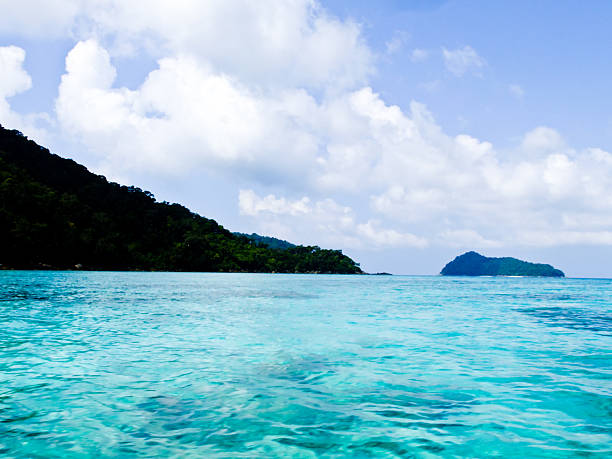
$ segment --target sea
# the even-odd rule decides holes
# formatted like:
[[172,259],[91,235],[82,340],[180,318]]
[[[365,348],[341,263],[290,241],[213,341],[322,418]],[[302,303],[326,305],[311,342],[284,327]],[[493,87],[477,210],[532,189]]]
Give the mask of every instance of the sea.
[[612,279],[505,278],[189,273],[2,271],[0,275],[0,458],[85,458],[89,457],[258,458],[379,458],[514,457],[529,458],[612,457]]

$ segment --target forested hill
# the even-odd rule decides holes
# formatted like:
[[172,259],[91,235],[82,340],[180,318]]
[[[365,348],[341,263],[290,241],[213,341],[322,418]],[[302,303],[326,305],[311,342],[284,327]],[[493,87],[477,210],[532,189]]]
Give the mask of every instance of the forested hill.
[[110,270],[148,270],[238,272],[361,273],[359,265],[338,250],[328,250],[317,247],[293,246],[284,250],[269,248],[246,237],[233,234],[213,220],[197,215],[181,205],[156,201],[151,193],[132,186],[122,186],[90,172],[83,166],[53,154],[16,131],[0,127],[0,263],[3,268],[74,268]]
[[564,277],[564,273],[548,264],[532,263],[520,260],[510,257],[503,257],[499,258],[491,257],[486,257],[474,251],[471,251],[459,256],[449,263],[442,269],[441,274],[449,276],[529,276],[552,277]]

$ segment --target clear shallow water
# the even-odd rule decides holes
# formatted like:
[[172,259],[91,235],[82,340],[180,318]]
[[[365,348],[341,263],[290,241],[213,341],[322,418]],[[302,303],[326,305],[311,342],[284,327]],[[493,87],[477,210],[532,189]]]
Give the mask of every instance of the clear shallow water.
[[0,457],[86,457],[91,456],[236,457],[612,457],[612,280],[219,274],[40,272],[0,272]]

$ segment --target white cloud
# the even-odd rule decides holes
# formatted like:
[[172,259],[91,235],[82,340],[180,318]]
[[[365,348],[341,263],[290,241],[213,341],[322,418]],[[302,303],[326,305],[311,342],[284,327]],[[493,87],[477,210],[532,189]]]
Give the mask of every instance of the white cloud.
[[494,247],[498,247],[502,245],[502,243],[498,241],[486,239],[475,230],[467,229],[461,230],[446,230],[438,234],[442,244],[453,247],[477,249]]
[[2,79],[0,79],[0,97],[5,98],[13,96],[30,88],[32,84],[31,78],[22,67],[25,59],[25,51],[18,47],[12,45],[7,47],[0,47],[0,71],[2,75]]
[[612,245],[612,231],[558,231],[554,232],[548,231],[527,231],[521,235],[520,243],[529,246],[545,247],[569,245]]
[[402,49],[409,38],[409,34],[404,31],[395,31],[391,39],[386,42],[385,45],[387,54],[394,54],[398,52]]
[[295,215],[311,213],[310,200],[307,196],[295,201],[289,201],[284,198],[277,198],[271,194],[261,198],[252,190],[240,190],[239,195],[239,209],[242,214],[252,216],[256,216],[261,213],[266,213],[290,215],[295,216]]
[[429,93],[434,93],[438,91],[441,87],[441,81],[437,79],[436,80],[426,81],[428,82],[423,82],[418,85],[419,87],[420,88]]
[[426,50],[417,48],[412,50],[411,57],[411,61],[416,63],[417,62],[421,62],[425,60],[429,57],[429,52]]
[[263,0],[255,2],[248,0],[179,0],[171,3],[166,0],[133,1],[115,0],[23,0],[4,9],[0,22],[0,31],[25,35],[78,37],[82,41],[93,39],[104,44],[113,54],[130,54],[146,50],[155,58],[188,55],[200,61],[205,61],[218,71],[231,74],[254,84],[263,85],[329,88],[353,87],[364,82],[373,70],[373,55],[362,39],[359,25],[351,21],[342,21],[330,16],[314,0]]
[[507,87],[512,95],[519,99],[523,99],[525,92],[523,88],[520,85],[516,84],[511,84]]
[[316,139],[294,121],[301,112],[310,110],[315,100],[302,90],[282,91],[275,97],[267,97],[249,89],[231,76],[214,72],[207,66],[190,57],[163,58],[159,62],[159,67],[150,73],[142,85],[135,90],[112,87],[116,71],[110,61],[108,52],[93,40],[77,43],[67,57],[56,106],[57,117],[65,132],[75,136],[89,148],[103,157],[109,171],[149,170],[161,173],[181,173],[200,165],[219,167],[238,167],[246,174],[264,171],[269,175],[276,173],[290,179],[303,174],[304,157],[311,158],[316,148]]
[[[405,114],[397,107],[387,105],[368,88],[350,94],[341,109],[334,110],[335,117],[348,119],[355,130],[337,132],[328,146],[323,170],[318,183],[322,189],[348,191],[369,198],[372,210],[392,222],[400,223],[413,234],[416,227],[421,228],[422,234],[442,233],[441,243],[456,245],[452,237],[464,243],[471,238],[471,242],[480,246],[494,246],[522,240],[520,236],[525,231],[545,230],[552,233],[564,230],[561,216],[566,212],[578,210],[592,216],[612,211],[612,156],[603,150],[593,149],[575,151],[567,147],[560,135],[551,128],[540,127],[526,134],[524,140],[509,154],[498,153],[492,144],[467,135],[447,136],[421,104],[412,104],[410,113]],[[449,232],[449,228],[466,228]]]
[[85,4],[83,0],[22,0],[18,2],[11,2],[10,6],[5,4],[0,15],[0,32],[10,35],[15,34],[24,35],[28,37],[38,37],[51,38],[70,35],[78,14]]
[[242,214],[254,217],[262,216],[259,221],[264,229],[277,236],[307,244],[319,244],[331,246],[339,244],[344,247],[354,248],[413,247],[423,248],[429,243],[425,238],[386,227],[378,220],[369,220],[364,223],[358,223],[353,210],[349,207],[340,205],[330,198],[312,202],[307,196],[297,200],[291,200],[271,194],[261,197],[252,190],[239,190],[239,207]]
[[[424,106],[414,101],[408,108],[390,104],[365,83],[372,69],[372,53],[362,40],[358,24],[330,17],[314,2],[306,0],[222,1],[128,2],[102,0],[61,4],[24,2],[15,9],[56,6],[63,14],[54,33],[83,37],[68,54],[56,104],[56,116],[62,135],[76,138],[86,151],[96,153],[111,176],[129,176],[131,171],[182,176],[205,168],[249,188],[239,194],[239,211],[259,225],[293,241],[344,247],[423,247],[427,244],[482,247],[517,244],[611,244],[604,216],[612,213],[612,154],[599,149],[573,149],[555,129],[542,126],[532,130],[516,146],[500,152],[492,143],[465,134],[447,135]],[[33,84],[23,68],[24,50],[0,47],[0,120],[18,128],[29,121],[10,110],[7,99]],[[117,54],[146,49],[157,59],[157,66],[136,89],[117,87],[114,60]],[[481,69],[487,63],[468,46],[455,50],[442,50],[448,70],[458,76]],[[34,14],[31,27],[55,27],[41,15]],[[284,189],[282,196],[270,194],[259,197],[259,189]],[[18,23],[21,13],[12,10],[6,14]],[[8,20],[0,20],[0,28],[9,29]]]
[[555,151],[564,150],[566,146],[565,142],[560,134],[554,129],[544,126],[540,126],[526,133],[522,142],[522,148],[526,150],[530,153],[538,153],[536,152],[545,153]]
[[429,242],[425,238],[416,236],[412,234],[399,232],[393,229],[386,229],[380,228],[380,223],[376,221],[370,220],[366,223],[357,225],[357,234],[370,243],[372,243],[377,247],[412,247],[423,248],[427,246]]
[[0,47],[0,94],[0,123],[8,128],[15,129],[28,132],[30,135],[40,141],[46,140],[45,132],[36,126],[37,122],[45,118],[42,114],[33,114],[24,116],[12,110],[8,99],[31,88],[32,84],[31,77],[23,68],[26,55],[25,51],[21,48],[14,46]]
[[[590,215],[612,209],[612,162],[610,154],[601,150],[574,151],[566,145],[559,133],[549,127],[539,127],[527,133],[511,154],[500,154],[491,143],[463,134],[452,137],[444,133],[424,106],[414,102],[407,113],[397,106],[388,105],[370,87],[331,94],[318,101],[303,89],[287,89],[274,94],[257,91],[191,57],[164,58],[136,91],[112,87],[115,73],[108,53],[93,40],[79,43],[67,56],[67,72],[62,79],[57,104],[58,118],[65,131],[75,133],[91,149],[105,155],[111,169],[184,173],[200,166],[221,170],[230,177],[245,176],[252,184],[274,183],[291,193],[300,190],[331,197],[350,196],[370,204],[369,213],[358,220],[352,208],[338,205],[335,199],[312,201],[305,197],[294,200],[270,195],[260,198],[252,190],[240,193],[240,212],[264,221],[268,228],[301,228],[294,236],[300,241],[317,236],[318,240],[353,248],[366,241],[373,246],[424,246],[429,234],[439,234],[434,243],[452,245],[471,243],[484,247],[534,239],[521,236],[530,231],[564,232],[563,213],[579,211]],[[605,241],[585,226],[584,237]]]
[[486,65],[486,61],[470,46],[464,46],[463,48],[459,48],[454,50],[449,50],[443,47],[442,52],[446,68],[456,76],[460,77],[470,70],[475,72]]

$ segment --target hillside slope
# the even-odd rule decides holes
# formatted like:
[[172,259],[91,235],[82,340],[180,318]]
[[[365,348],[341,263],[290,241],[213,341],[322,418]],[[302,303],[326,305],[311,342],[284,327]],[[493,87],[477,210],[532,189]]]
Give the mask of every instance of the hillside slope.
[[284,250],[295,247],[297,246],[287,241],[272,237],[267,236],[263,236],[255,233],[250,234],[235,232],[233,234],[239,236],[243,236],[259,245],[264,245],[270,248],[275,249],[279,249]]
[[249,238],[232,234],[213,220],[197,215],[181,205],[155,201],[153,194],[132,186],[122,186],[90,172],[83,166],[53,154],[16,131],[0,127],[0,264],[5,268],[73,268],[77,266],[85,269],[199,271],[361,273],[359,265],[340,251],[300,246],[290,247],[285,250],[272,249],[253,242]]

